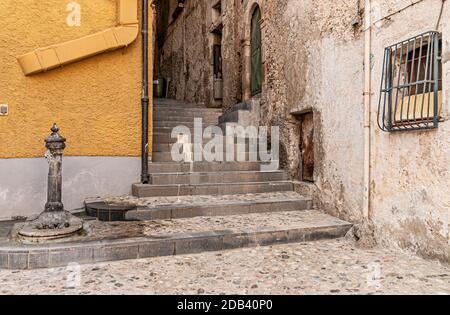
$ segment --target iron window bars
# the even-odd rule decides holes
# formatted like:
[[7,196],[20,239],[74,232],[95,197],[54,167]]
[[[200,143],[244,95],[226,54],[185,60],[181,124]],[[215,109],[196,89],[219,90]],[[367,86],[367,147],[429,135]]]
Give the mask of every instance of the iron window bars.
[[385,48],[384,56],[380,98],[378,112],[378,124],[381,129],[386,132],[431,129],[438,128],[442,106],[442,65],[441,61],[442,43],[441,34],[437,32],[428,32]]

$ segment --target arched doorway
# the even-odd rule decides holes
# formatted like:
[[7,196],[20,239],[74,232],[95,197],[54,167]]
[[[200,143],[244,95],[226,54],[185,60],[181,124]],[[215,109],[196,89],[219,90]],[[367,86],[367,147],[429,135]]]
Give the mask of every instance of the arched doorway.
[[253,12],[251,22],[251,92],[252,96],[256,95],[262,92],[263,71],[262,70],[262,43],[261,39],[262,35],[261,26],[261,11],[259,7],[260,6],[256,6]]

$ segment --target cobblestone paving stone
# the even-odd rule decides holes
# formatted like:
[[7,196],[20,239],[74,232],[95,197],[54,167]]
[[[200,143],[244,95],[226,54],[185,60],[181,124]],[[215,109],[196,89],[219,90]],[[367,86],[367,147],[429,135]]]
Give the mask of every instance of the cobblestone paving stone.
[[450,294],[450,267],[441,265],[402,253],[379,249],[366,250],[357,248],[353,242],[343,239],[338,240],[234,250],[223,252],[158,258],[80,266],[72,265],[66,268],[28,271],[0,271],[0,294],[244,294]]
[[197,204],[213,204],[230,201],[266,201],[277,200],[294,199],[304,199],[305,197],[295,192],[272,192],[274,193],[252,194],[228,195],[209,195],[187,196],[152,197],[146,198],[139,198],[131,196],[113,197],[104,199],[106,202],[114,204],[128,204],[140,206],[145,206],[152,208],[163,205],[181,205],[186,204],[190,205]]

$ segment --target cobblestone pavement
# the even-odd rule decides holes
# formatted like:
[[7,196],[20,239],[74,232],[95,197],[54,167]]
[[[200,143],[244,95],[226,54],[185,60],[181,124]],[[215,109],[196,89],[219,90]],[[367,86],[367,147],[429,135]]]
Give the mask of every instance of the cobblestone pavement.
[[450,267],[400,253],[379,249],[366,250],[357,248],[350,240],[334,240],[308,243],[244,249],[223,252],[148,259],[82,266],[71,265],[66,268],[28,271],[0,271],[0,294],[6,294],[450,294]]

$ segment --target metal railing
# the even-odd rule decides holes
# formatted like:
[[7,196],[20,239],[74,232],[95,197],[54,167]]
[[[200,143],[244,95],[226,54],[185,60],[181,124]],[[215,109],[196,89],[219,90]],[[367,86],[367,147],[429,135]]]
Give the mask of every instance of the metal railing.
[[442,68],[441,57],[442,45],[441,34],[437,32],[428,32],[415,37],[390,46],[385,49],[381,87],[378,112],[378,124],[381,129],[388,132],[399,131],[433,129],[438,128],[442,103]]

